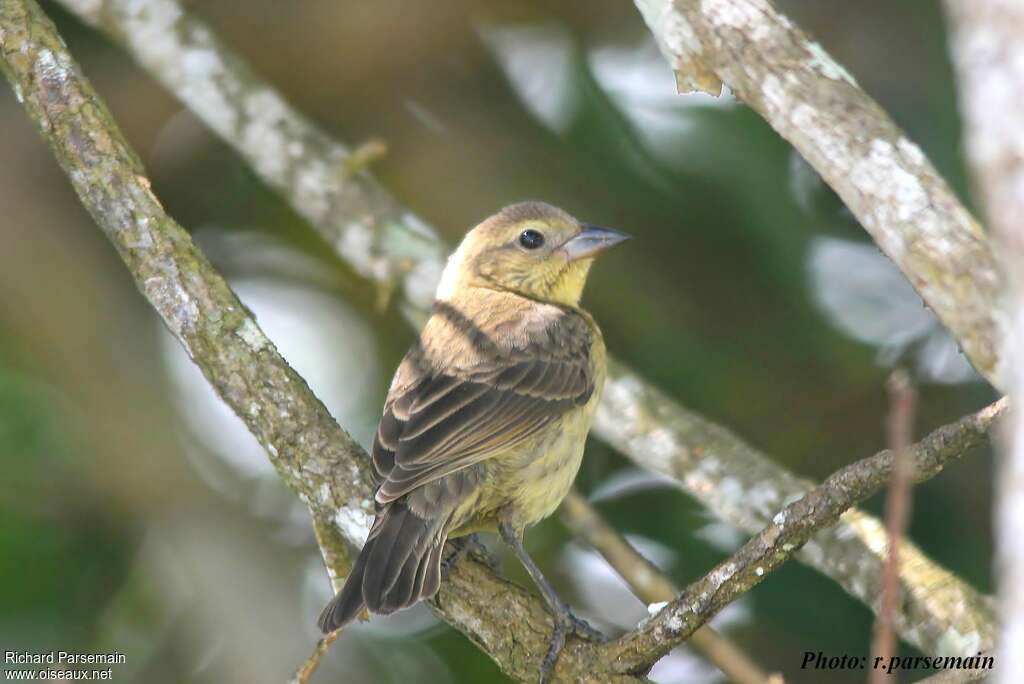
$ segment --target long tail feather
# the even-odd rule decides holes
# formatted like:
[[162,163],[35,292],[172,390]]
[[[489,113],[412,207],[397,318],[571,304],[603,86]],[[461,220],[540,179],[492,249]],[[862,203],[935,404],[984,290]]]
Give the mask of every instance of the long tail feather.
[[343,588],[322,612],[318,624],[325,634],[345,625],[366,609],[374,613],[388,614],[412,605],[421,599],[433,595],[439,587],[441,551],[447,536],[438,521],[422,519],[401,501],[396,501],[378,515],[369,538],[361,551]]

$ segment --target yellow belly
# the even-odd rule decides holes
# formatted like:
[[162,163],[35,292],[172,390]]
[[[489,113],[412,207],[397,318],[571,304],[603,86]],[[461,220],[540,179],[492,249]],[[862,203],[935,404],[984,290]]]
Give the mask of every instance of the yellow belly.
[[605,378],[605,352],[599,331],[594,327],[596,337],[591,359],[595,381],[595,390],[585,406],[568,412],[553,423],[546,426],[535,436],[506,453],[494,456],[471,467],[479,469],[480,487],[454,511],[450,536],[459,536],[479,531],[496,531],[499,516],[509,520],[516,529],[523,529],[551,515],[557,508],[572,486],[581,464],[585,443],[603,387]]
[[519,448],[474,466],[483,470],[481,480],[484,484],[473,497],[462,504],[453,516],[454,525],[450,535],[454,537],[481,531],[495,531],[499,515],[508,518],[515,528],[523,529],[551,515],[557,508],[573,484],[581,463],[586,438],[596,405],[596,397],[592,405],[568,415]]

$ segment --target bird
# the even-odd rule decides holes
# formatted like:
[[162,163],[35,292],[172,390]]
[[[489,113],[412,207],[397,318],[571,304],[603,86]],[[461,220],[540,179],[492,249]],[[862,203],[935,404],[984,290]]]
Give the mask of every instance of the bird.
[[429,319],[394,374],[371,450],[375,516],[367,538],[341,590],[323,610],[318,624],[325,634],[337,630],[365,611],[387,615],[437,593],[442,577],[442,550],[446,542],[479,532],[497,532],[526,569],[546,601],[555,625],[541,668],[540,682],[548,681],[569,632],[596,639],[601,635],[569,611],[527,552],[523,542],[525,529],[552,514],[570,489],[581,463],[585,442],[606,377],[606,352],[600,328],[579,304],[592,263],[599,254],[631,237],[623,232],[581,222],[550,204],[532,201],[507,206],[469,231],[444,267]]

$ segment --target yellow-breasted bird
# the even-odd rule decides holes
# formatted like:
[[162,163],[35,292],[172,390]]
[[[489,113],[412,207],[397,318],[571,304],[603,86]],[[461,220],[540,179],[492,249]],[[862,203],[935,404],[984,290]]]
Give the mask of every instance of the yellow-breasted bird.
[[472,229],[449,259],[439,285],[431,317],[394,375],[372,449],[376,515],[367,539],[342,590],[323,611],[318,624],[326,633],[341,627],[365,610],[386,615],[434,594],[440,585],[442,550],[446,540],[479,531],[498,531],[534,579],[553,613],[556,625],[541,673],[542,681],[549,676],[569,630],[593,632],[559,599],[523,546],[524,529],[554,512],[575,479],[606,373],[606,354],[599,327],[579,303],[590,267],[596,255],[630,237],[621,232],[585,224],[549,204],[529,202],[509,206]]

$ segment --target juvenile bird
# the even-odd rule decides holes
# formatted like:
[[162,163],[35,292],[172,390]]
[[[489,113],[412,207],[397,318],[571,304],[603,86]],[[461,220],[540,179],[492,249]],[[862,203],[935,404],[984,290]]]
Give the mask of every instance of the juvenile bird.
[[598,254],[630,237],[623,233],[582,223],[551,205],[531,201],[506,207],[471,230],[446,263],[430,319],[394,375],[372,449],[376,518],[343,588],[324,610],[318,623],[325,633],[339,628],[365,610],[386,615],[435,594],[440,585],[442,550],[446,540],[480,531],[498,531],[539,587],[554,617],[555,627],[540,675],[546,681],[570,630],[594,635],[586,623],[574,617],[549,584],[522,545],[525,528],[552,514],[568,491],[580,465],[586,439],[606,376],[606,351],[599,328],[579,303],[591,264]]

